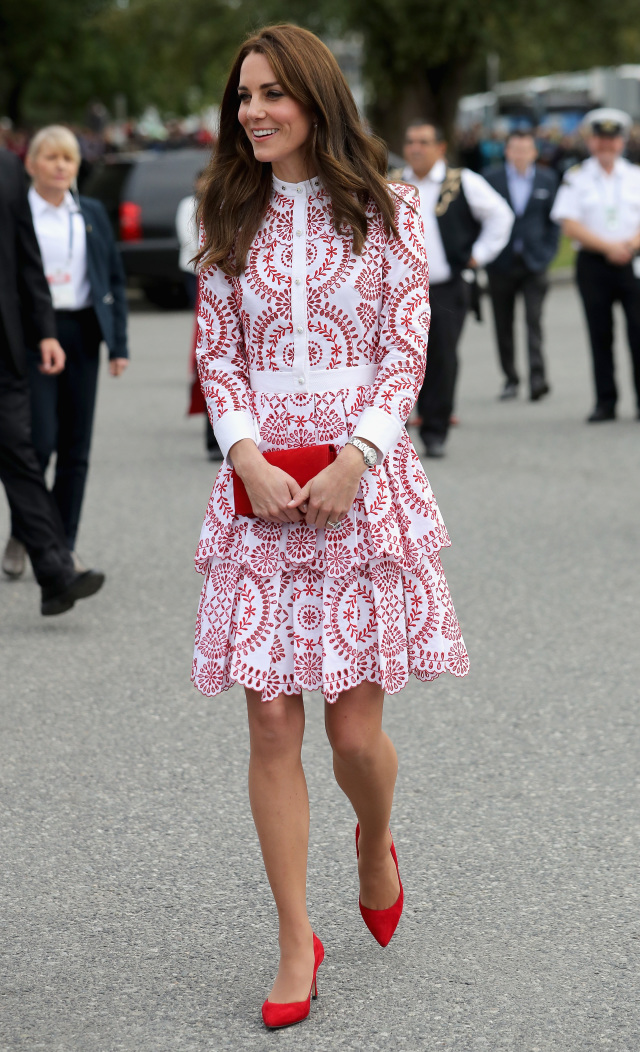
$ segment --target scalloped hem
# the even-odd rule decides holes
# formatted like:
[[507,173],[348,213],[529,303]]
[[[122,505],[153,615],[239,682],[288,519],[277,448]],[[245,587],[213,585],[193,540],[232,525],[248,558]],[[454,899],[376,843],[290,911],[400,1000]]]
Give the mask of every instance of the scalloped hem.
[[[196,677],[192,676],[191,680],[196,690],[204,697],[216,697],[237,685],[250,689],[262,694],[261,701],[268,704],[282,694],[292,696],[320,690],[328,704],[335,704],[342,694],[366,682],[381,687],[387,695],[392,696],[401,692],[407,685],[411,676],[421,682],[432,682],[448,672],[458,678],[462,678],[468,674],[469,668],[468,661],[458,669],[451,667],[443,667],[437,670],[427,669],[413,669],[404,678],[402,682],[390,684],[383,681],[387,678],[382,675],[373,678],[370,674],[364,673],[344,686],[337,692],[332,692],[326,689],[324,684],[310,687],[298,685],[292,677],[285,677],[292,682],[282,682],[272,685],[265,685],[261,688],[254,683],[248,681],[249,677],[241,673],[224,684],[209,691],[201,689],[196,682]],[[263,696],[268,691],[270,697]]]
[[271,578],[276,572],[291,573],[301,570],[318,571],[330,579],[340,579],[353,569],[358,569],[375,560],[382,559],[390,559],[404,571],[414,571],[423,559],[439,555],[442,550],[451,547],[451,541],[445,529],[444,535],[431,545],[423,547],[409,554],[382,545],[378,548],[364,551],[361,544],[358,551],[350,552],[348,557],[333,567],[327,565],[331,560],[327,558],[326,548],[317,550],[312,559],[305,561],[292,561],[281,551],[273,562],[265,561],[261,564],[249,555],[238,558],[236,554],[230,554],[229,550],[223,551],[220,546],[211,545],[205,558],[196,553],[194,563],[195,571],[205,576],[213,559],[223,560],[232,562],[251,571],[260,577]]

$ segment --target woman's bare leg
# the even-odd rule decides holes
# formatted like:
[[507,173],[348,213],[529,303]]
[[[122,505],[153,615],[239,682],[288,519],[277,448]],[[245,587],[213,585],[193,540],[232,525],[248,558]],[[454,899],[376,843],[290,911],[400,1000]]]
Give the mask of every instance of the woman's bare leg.
[[395,748],[382,727],[384,691],[375,684],[365,683],[343,693],[335,704],[325,703],[325,725],[333,753],[333,766],[337,783],[349,799],[360,822],[359,859],[360,893],[362,904],[371,909],[386,909],[396,901],[400,890],[396,870],[389,849],[391,843],[389,824],[398,765]]
[[298,1002],[306,999],[311,985],[314,962],[312,935],[306,904],[306,884],[309,818],[307,786],[301,760],[301,750],[305,719],[301,696],[279,695],[274,701],[262,703],[260,693],[246,689],[250,736],[249,796],[266,871],[278,911],[279,923],[280,966],[268,1000],[275,1002]]

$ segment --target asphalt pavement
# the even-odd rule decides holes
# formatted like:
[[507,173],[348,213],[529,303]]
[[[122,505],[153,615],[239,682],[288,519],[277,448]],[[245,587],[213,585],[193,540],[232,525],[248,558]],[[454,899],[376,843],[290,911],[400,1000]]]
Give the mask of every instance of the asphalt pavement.
[[[31,571],[19,582],[0,581],[0,1049],[5,1052],[187,1052],[261,1050],[458,1052],[637,1052],[640,1047],[638,878],[640,422],[635,419],[626,349],[617,351],[623,396],[617,423],[586,426],[591,390],[583,325],[574,288],[562,285],[549,294],[547,325],[552,396],[542,402],[498,403],[499,377],[490,325],[468,320],[463,343],[458,415],[445,460],[425,462],[454,544],[442,557],[472,660],[469,677],[412,685],[386,702],[386,725],[398,748],[401,766],[392,825],[407,902],[397,934],[385,951],[372,940],[358,914],[353,818],[332,777],[319,694],[309,695],[305,757],[312,807],[309,890],[310,917],[327,950],[309,1021],[276,1034],[263,1030],[259,1009],[274,974],[276,925],[246,795],[247,729],[241,688],[205,700],[190,685],[193,628],[200,584],[191,564],[215,469],[204,457],[201,419],[186,418],[189,315],[137,310],[131,317],[133,365],[121,380],[102,374],[92,465],[79,544],[79,555],[108,574],[103,592],[60,617],[43,620]],[[0,499],[0,539],[9,529],[5,505]]]

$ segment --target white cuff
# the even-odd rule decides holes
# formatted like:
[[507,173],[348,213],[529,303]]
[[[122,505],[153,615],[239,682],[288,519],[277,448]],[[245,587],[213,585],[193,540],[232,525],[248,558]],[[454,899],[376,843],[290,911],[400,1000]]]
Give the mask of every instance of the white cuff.
[[480,241],[473,246],[471,252],[471,257],[475,260],[478,267],[484,267],[486,263],[497,257],[502,249],[492,255]]
[[371,406],[364,410],[353,433],[354,437],[364,438],[378,449],[378,464],[381,464],[384,458],[397,441],[400,435],[403,426],[399,419],[378,408]]
[[226,458],[231,447],[237,442],[246,438],[253,440],[257,445],[259,441],[258,427],[251,413],[246,411],[228,411],[223,414],[214,426],[214,432],[221,451]]

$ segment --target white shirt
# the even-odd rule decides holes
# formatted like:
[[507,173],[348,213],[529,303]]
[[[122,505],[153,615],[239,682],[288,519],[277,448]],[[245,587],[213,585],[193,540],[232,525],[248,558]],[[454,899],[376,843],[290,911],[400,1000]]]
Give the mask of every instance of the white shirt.
[[[479,175],[467,169],[462,169],[461,181],[463,190],[473,217],[483,226],[470,253],[480,267],[494,260],[508,243],[515,216],[505,199]],[[435,211],[446,174],[445,160],[439,159],[428,174],[420,180],[409,166],[403,170],[403,180],[418,187],[425,232],[425,241],[429,267],[430,283],[434,285],[443,283],[451,278],[452,274],[445,252]]]
[[551,219],[558,223],[565,219],[578,221],[594,234],[605,241],[627,240],[640,232],[640,168],[621,157],[615,161],[612,172],[608,174],[595,157],[591,157],[567,172],[559,189],[551,213]]
[[175,222],[177,235],[179,243],[179,269],[191,273],[196,273],[196,266],[190,262],[199,249],[198,228],[196,220],[197,198],[193,195],[189,195],[180,201],[177,209]]
[[270,203],[247,256],[245,271],[233,279],[214,266],[201,270],[197,354],[200,381],[220,448],[225,455],[234,443],[244,437],[281,446],[286,434],[290,448],[331,441],[331,430],[315,429],[316,412],[327,413],[334,399],[353,403],[353,433],[378,447],[380,461],[396,445],[423,382],[430,315],[426,255],[415,191],[406,185],[390,185],[399,237],[386,235],[382,217],[371,201],[367,207],[368,231],[362,254],[353,253],[351,232],[334,230],[330,196],[317,178],[298,184],[274,179]]
[[36,234],[47,278],[51,286],[56,274],[70,274],[72,291],[70,304],[63,309],[80,310],[92,305],[92,296],[87,271],[86,238],[85,222],[78,205],[68,190],[61,204],[57,206],[45,201],[32,186],[28,195]]

